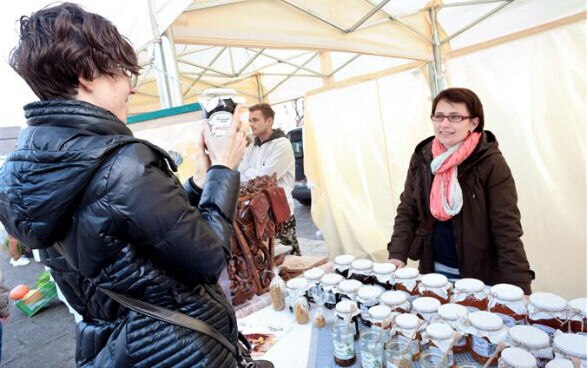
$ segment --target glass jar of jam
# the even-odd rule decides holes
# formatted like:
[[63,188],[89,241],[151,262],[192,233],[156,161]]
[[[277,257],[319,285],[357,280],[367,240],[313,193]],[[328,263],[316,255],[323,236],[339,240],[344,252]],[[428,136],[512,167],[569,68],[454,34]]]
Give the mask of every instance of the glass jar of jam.
[[453,351],[455,354],[469,352],[471,349],[469,339],[466,332],[460,330],[459,325],[460,327],[459,320],[466,320],[469,312],[465,306],[453,303],[450,303],[439,306],[437,313],[439,321],[443,322],[454,328],[458,332],[463,336],[453,344]]
[[563,298],[555,294],[544,292],[535,292],[530,295],[527,310],[528,314],[527,319],[528,324],[541,329],[547,333],[552,339],[556,329],[566,332],[569,322],[567,319],[567,301]]
[[309,302],[315,302],[313,295],[318,294],[316,289],[320,287],[321,278],[325,273],[324,269],[318,268],[312,268],[307,270],[303,272],[304,278],[308,281],[306,296]]
[[567,359],[573,362],[575,361],[579,361],[582,368],[586,368],[587,364],[586,348],[587,340],[586,335],[556,332],[553,341],[553,347],[555,358]]
[[344,255],[340,255],[335,257],[334,262],[335,266],[334,267],[334,272],[339,274],[346,278],[348,277],[348,272],[351,264],[355,259],[354,255],[345,254]]
[[289,280],[286,282],[287,298],[289,309],[292,313],[294,311],[294,307],[297,302],[299,297],[304,297],[306,293],[307,289],[307,279],[298,277]]
[[537,366],[535,359],[532,354],[522,349],[515,347],[509,347],[502,350],[500,359],[498,361],[498,368],[536,368]]
[[412,345],[408,348],[412,351],[412,361],[418,361],[420,357],[421,347],[421,336],[420,331],[424,322],[414,315],[407,313],[396,315],[390,334],[391,338],[395,337],[400,341],[405,341],[405,343]]
[[353,326],[353,330],[354,340],[357,340],[359,337],[359,327],[358,323],[360,311],[357,305],[354,301],[348,300],[342,300],[336,304],[335,313],[338,319],[344,321]]
[[340,296],[338,292],[338,287],[339,283],[343,280],[343,276],[339,274],[333,273],[329,273],[322,276],[321,281],[321,288],[323,289],[325,300],[325,307],[330,310],[334,309],[337,302],[340,301]]
[[[477,362],[483,364],[492,357],[496,350],[498,344],[506,341],[507,335],[507,328],[504,326],[501,318],[495,314],[485,311],[478,311],[469,314],[468,318],[472,330],[470,334],[471,338],[471,349],[470,356]],[[494,356],[490,364],[496,364],[498,358]]]
[[364,285],[360,281],[353,279],[344,279],[339,282],[338,289],[340,293],[340,300],[346,299],[351,300],[355,302],[357,297],[357,291]]
[[385,292],[380,295],[380,303],[387,306],[391,308],[392,312],[397,313],[409,313],[411,308],[409,300],[409,294],[403,291],[395,290],[391,290]]
[[374,283],[382,287],[386,290],[392,290],[393,286],[394,278],[394,272],[396,268],[395,264],[387,263],[373,263],[373,276],[375,280]]
[[574,367],[573,363],[569,360],[560,358],[557,358],[545,364],[545,368],[574,368]]
[[547,362],[553,359],[553,353],[550,344],[550,338],[545,332],[535,327],[526,325],[518,325],[510,328],[508,332],[508,341],[510,346],[522,348],[532,354],[536,358],[538,367],[543,368]]
[[430,273],[421,276],[421,281],[418,287],[419,295],[421,296],[432,297],[438,300],[443,304],[449,303],[452,287],[446,276],[436,273]]
[[427,326],[425,332],[422,337],[422,343],[428,351],[432,351],[437,352],[442,355],[446,355],[448,366],[451,367],[454,365],[452,352],[448,352],[452,348],[452,343],[455,331],[452,327],[442,322],[434,322]]
[[366,259],[359,259],[353,261],[349,270],[348,279],[355,279],[361,282],[366,285],[370,285],[374,283],[374,278],[372,275],[372,271],[373,261]]
[[521,288],[510,284],[498,284],[491,287],[489,305],[489,311],[498,315],[507,327],[511,327],[515,325],[526,323],[527,306],[524,300],[524,293]]
[[354,341],[354,325],[342,320],[338,319],[334,323],[332,332],[334,353],[334,361],[337,366],[346,367],[352,366],[356,360]]
[[569,331],[575,333],[587,333],[587,323],[586,302],[586,298],[578,298],[568,302],[568,309]]
[[394,286],[395,290],[399,290],[404,291],[413,296],[417,296],[418,294],[417,282],[419,275],[418,269],[410,267],[403,267],[396,270],[394,274]]
[[483,282],[477,279],[469,278],[464,278],[455,281],[453,292],[454,299],[454,303],[463,305],[469,308],[472,312],[480,310],[484,311],[488,309],[489,298],[487,290]]
[[369,319],[368,309],[374,305],[378,304],[380,295],[383,293],[384,289],[377,285],[364,285],[358,290],[357,295],[357,301],[361,311],[361,322],[365,325],[369,327],[372,325]]
[[243,98],[238,96],[235,89],[213,88],[204,90],[200,99],[199,97],[199,102],[202,108],[203,119],[207,120],[210,127],[211,135],[215,137],[221,137],[227,134],[232,123],[233,114],[237,104],[246,102]]
[[424,320],[427,324],[431,323],[436,316],[438,309],[441,304],[439,300],[435,298],[431,297],[418,297],[413,300],[412,305],[411,313],[416,315],[420,318]]
[[389,331],[391,327],[392,313],[391,309],[385,305],[376,305],[368,308],[368,318],[372,325],[370,326],[380,328],[385,331]]

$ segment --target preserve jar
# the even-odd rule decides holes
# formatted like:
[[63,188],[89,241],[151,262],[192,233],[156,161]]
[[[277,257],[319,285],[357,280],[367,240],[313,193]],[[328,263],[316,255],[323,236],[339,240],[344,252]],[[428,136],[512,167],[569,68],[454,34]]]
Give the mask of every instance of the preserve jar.
[[568,302],[568,309],[569,331],[575,333],[582,333],[586,334],[587,330],[587,323],[586,302],[586,298],[578,298]]
[[509,347],[502,350],[501,355],[498,361],[498,368],[536,368],[537,366],[534,356],[527,351],[516,347]]
[[566,333],[569,322],[567,318],[567,301],[563,298],[553,293],[541,292],[535,292],[530,295],[527,310],[528,314],[527,319],[528,324],[541,329],[547,333],[552,338],[556,330],[560,330]]
[[396,269],[396,265],[389,263],[373,263],[373,271],[374,283],[382,287],[386,290],[392,290],[393,286],[394,278],[394,272]]
[[552,360],[545,365],[545,368],[574,368],[574,367],[573,363],[569,360],[561,358],[557,358]]
[[463,305],[452,303],[440,305],[437,312],[438,320],[447,324],[453,328],[462,335],[459,340],[454,343],[453,348],[453,353],[462,353],[469,352],[471,348],[470,345],[470,341],[466,333],[459,328],[460,324],[458,323],[460,319],[466,320],[468,315],[468,309]]
[[446,276],[436,273],[430,273],[421,276],[420,284],[418,286],[419,295],[428,297],[432,297],[438,300],[443,304],[449,303],[451,293],[452,285],[448,280]]
[[354,343],[354,325],[342,320],[338,319],[334,322],[332,334],[333,339],[334,361],[337,366],[346,367],[352,366],[356,362],[356,357]]
[[390,337],[388,341],[386,341],[385,348],[385,360],[387,368],[412,368],[413,364],[412,365],[413,357],[411,343],[406,339],[408,338],[402,336],[400,337],[395,335]]
[[317,294],[316,289],[320,288],[321,279],[325,272],[322,268],[311,268],[303,272],[304,277],[307,281],[307,289],[306,296],[309,302],[316,302],[313,296]]
[[357,295],[357,299],[358,305],[361,311],[361,322],[365,325],[369,327],[371,326],[369,319],[368,309],[374,305],[378,304],[380,295],[382,294],[384,290],[382,287],[375,285],[364,285],[358,290]]
[[336,304],[335,313],[338,319],[344,321],[353,326],[353,330],[354,340],[357,340],[359,337],[359,327],[358,323],[360,311],[355,302],[350,300],[342,300]]
[[395,290],[399,290],[404,291],[408,293],[413,296],[418,295],[417,281],[419,276],[419,272],[418,269],[410,267],[403,267],[396,270],[394,274],[394,286]]
[[489,311],[498,315],[507,327],[511,327],[515,325],[526,323],[527,306],[524,300],[524,293],[521,288],[510,284],[498,284],[491,287],[489,306]]
[[443,355],[447,356],[447,362],[449,367],[454,366],[452,344],[455,331],[452,327],[442,322],[434,322],[428,325],[422,337],[423,346],[427,347],[428,351],[436,351]]
[[348,277],[348,272],[351,264],[355,259],[354,255],[345,254],[344,255],[340,255],[335,257],[334,262],[335,266],[334,268],[334,272],[339,274],[346,278]]
[[394,290],[390,290],[385,292],[380,295],[380,303],[381,303],[391,308],[392,312],[401,313],[409,313],[411,308],[409,300],[409,294],[403,291]]
[[477,279],[471,278],[464,278],[455,281],[453,292],[454,303],[463,305],[469,308],[472,312],[475,311],[480,310],[484,311],[488,309],[489,299],[486,288],[483,282]]
[[[477,363],[484,364],[495,352],[498,344],[506,341],[507,335],[507,328],[505,327],[501,318],[493,313],[485,311],[479,311],[468,314],[469,326],[461,326],[466,330],[470,329],[471,349],[470,355]],[[498,357],[493,357],[490,364],[496,364]]]
[[368,318],[371,323],[371,326],[374,327],[381,328],[382,330],[389,331],[391,327],[392,317],[392,312],[389,306],[383,305],[376,305],[368,308]]
[[327,273],[321,277],[321,287],[324,291],[325,303],[325,308],[332,310],[335,306],[338,301],[340,301],[340,296],[338,292],[338,287],[339,283],[343,280],[343,276],[339,274],[335,273]]
[[232,124],[233,116],[237,104],[245,102],[244,98],[238,96],[236,91],[234,89],[216,88],[204,90],[199,100],[202,110],[203,119],[207,120],[210,127],[211,135],[215,137],[221,137],[227,134]]
[[355,279],[361,282],[366,285],[374,284],[374,278],[372,275],[372,270],[373,262],[367,259],[359,259],[353,261],[349,270],[348,277],[350,279]]
[[419,361],[421,346],[421,336],[420,332],[421,326],[425,323],[416,316],[408,313],[403,313],[395,317],[392,329],[390,334],[391,338],[396,337],[399,341],[403,341],[411,346],[407,349],[410,349],[412,353],[412,361]]
[[294,310],[294,306],[298,300],[299,297],[304,297],[307,290],[307,279],[298,277],[289,280],[286,282],[286,286],[288,303],[289,308],[291,312]]
[[338,287],[340,294],[340,300],[346,299],[354,301],[356,300],[358,290],[364,285],[360,281],[353,279],[344,279],[338,283]]
[[416,315],[420,318],[424,320],[427,324],[431,323],[435,317],[438,309],[441,304],[439,300],[435,298],[431,297],[416,297],[412,302],[411,313]]
[[553,353],[551,348],[549,335],[543,331],[535,327],[526,325],[518,325],[510,328],[508,332],[508,342],[510,346],[522,348],[532,354],[536,358],[538,367],[543,368],[548,361],[553,360]]
[[558,331],[554,334],[553,343],[553,347],[555,358],[560,358],[567,359],[573,362],[578,360],[582,368],[586,368],[587,361],[586,360],[586,341],[587,343],[586,335],[567,333],[562,333]]

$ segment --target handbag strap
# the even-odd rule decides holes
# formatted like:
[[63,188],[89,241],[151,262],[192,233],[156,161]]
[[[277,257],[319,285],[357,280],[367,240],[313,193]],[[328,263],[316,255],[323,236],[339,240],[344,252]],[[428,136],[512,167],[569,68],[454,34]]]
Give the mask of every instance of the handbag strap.
[[241,358],[235,346],[225,337],[213,327],[207,323],[197,318],[146,302],[100,287],[100,290],[117,302],[126,307],[135,311],[159,320],[182,327],[188,328],[207,335],[216,340],[228,349],[238,360]]

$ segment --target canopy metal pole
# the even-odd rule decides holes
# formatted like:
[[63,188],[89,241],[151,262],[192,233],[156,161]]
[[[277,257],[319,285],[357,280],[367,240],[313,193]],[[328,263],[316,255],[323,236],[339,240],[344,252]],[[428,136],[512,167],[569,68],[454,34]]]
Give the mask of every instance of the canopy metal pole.
[[433,48],[434,59],[432,63],[429,63],[429,72],[432,96],[435,96],[445,88],[446,82],[444,72],[444,67],[442,63],[440,46],[439,33],[438,35],[437,10],[435,7],[430,7],[429,12],[432,26]]
[[262,103],[264,99],[262,86],[261,85],[261,81],[260,74],[258,73],[256,74],[256,78],[258,93],[258,100],[261,104]]
[[153,8],[153,0],[149,0],[148,3],[152,30],[154,39],[153,42],[153,63],[157,72],[157,83],[159,94],[161,108],[167,108],[171,107],[171,95],[166,80],[165,63],[163,57],[162,40],[161,42]]
[[183,97],[181,89],[181,83],[180,76],[176,54],[174,38],[170,27],[165,31],[164,38],[165,42],[162,43],[165,66],[165,69],[167,73],[166,80],[167,82],[171,100],[171,106],[179,106],[183,105]]

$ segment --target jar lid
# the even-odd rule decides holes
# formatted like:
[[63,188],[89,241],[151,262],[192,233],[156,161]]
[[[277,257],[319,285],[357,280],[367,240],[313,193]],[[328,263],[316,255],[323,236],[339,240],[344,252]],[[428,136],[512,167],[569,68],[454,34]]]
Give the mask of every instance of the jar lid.
[[345,293],[351,292],[355,292],[360,289],[363,285],[360,281],[353,279],[344,279],[338,285],[339,289]]
[[374,300],[379,298],[383,291],[383,288],[379,286],[373,285],[363,285],[358,291],[358,297],[365,300]]
[[532,326],[526,325],[515,325],[509,329],[509,334],[512,339],[517,342],[532,349],[537,349],[547,347],[549,347],[550,341],[548,334],[538,328]]
[[500,317],[493,313],[485,311],[477,311],[470,314],[469,317],[470,321],[475,328],[482,330],[491,331],[498,330],[503,327],[503,321]]
[[464,278],[455,281],[455,288],[461,291],[472,293],[478,292],[483,290],[485,286],[483,282],[477,279],[471,278]]
[[516,368],[532,368],[537,367],[536,359],[532,354],[525,350],[520,348],[514,347],[510,347],[505,349],[501,352],[501,360],[512,366]]
[[351,264],[355,259],[354,255],[344,254],[342,255],[336,256],[334,260],[335,264],[346,265]]
[[349,314],[354,312],[358,310],[358,307],[356,303],[352,301],[348,300],[343,300],[339,302],[338,302],[335,307],[336,311],[337,312],[341,314]]
[[389,274],[395,271],[396,267],[394,264],[388,263],[373,263],[373,272],[379,274]]
[[444,340],[452,338],[454,332],[453,328],[446,324],[441,322],[433,322],[426,328],[426,332],[432,339],[439,340]]
[[309,280],[316,280],[321,278],[325,273],[325,271],[323,269],[314,267],[316,268],[307,269],[309,270],[304,271],[304,277]]
[[491,294],[496,297],[503,300],[510,301],[517,301],[522,299],[524,295],[523,290],[519,287],[509,284],[496,284],[491,289]]
[[426,274],[421,277],[421,284],[427,287],[435,288],[439,288],[444,286],[447,285],[448,281],[447,277],[441,274],[435,273],[428,273],[430,274]]
[[539,308],[546,311],[555,312],[559,312],[565,309],[567,305],[567,301],[563,298],[555,294],[546,292],[535,292],[530,295],[529,299],[530,303]]
[[459,304],[451,303],[447,303],[449,304],[444,304],[439,307],[437,312],[443,319],[453,321],[457,320],[459,316],[466,316],[468,313],[468,309],[464,306]]
[[372,268],[373,263],[371,260],[365,259],[357,259],[359,260],[354,260],[351,264],[351,268],[361,270],[367,270]]
[[554,335],[553,343],[553,347],[558,349],[565,353],[577,358],[582,359],[586,359],[586,335],[575,334],[569,333],[563,333]]
[[436,312],[441,304],[439,300],[435,298],[431,297],[416,297],[412,302],[412,306],[414,310],[422,312],[431,313]]
[[401,268],[396,270],[395,273],[396,278],[405,279],[412,279],[418,277],[419,273],[418,269],[410,267],[403,267]]
[[397,305],[402,304],[408,301],[409,297],[409,294],[405,292],[398,290],[391,290],[383,293],[380,297],[380,301],[385,304],[390,305]]
[[375,305],[377,306],[373,306],[368,309],[368,313],[372,318],[377,319],[384,319],[388,318],[391,314],[391,308],[387,306],[383,305]]
[[296,277],[298,278],[294,278],[287,281],[286,286],[287,288],[292,289],[300,289],[306,287],[308,282],[306,282],[308,281],[304,278]]
[[325,284],[326,285],[337,285],[343,280],[343,276],[339,274],[333,273],[328,273],[321,277],[321,283]]
[[568,306],[573,309],[581,311],[582,315],[586,316],[586,307],[587,299],[585,298],[578,298],[572,300],[568,302]]
[[416,316],[412,314],[408,313],[402,313],[404,314],[397,315],[395,319],[395,322],[398,327],[402,329],[414,329],[418,327],[419,323],[419,318]]
[[573,363],[569,360],[560,358],[558,358],[548,362],[545,366],[545,368],[574,368],[574,367]]
[[225,88],[208,88],[210,89],[205,89],[202,93],[203,96],[211,97],[212,96],[236,95],[237,93],[235,89]]

